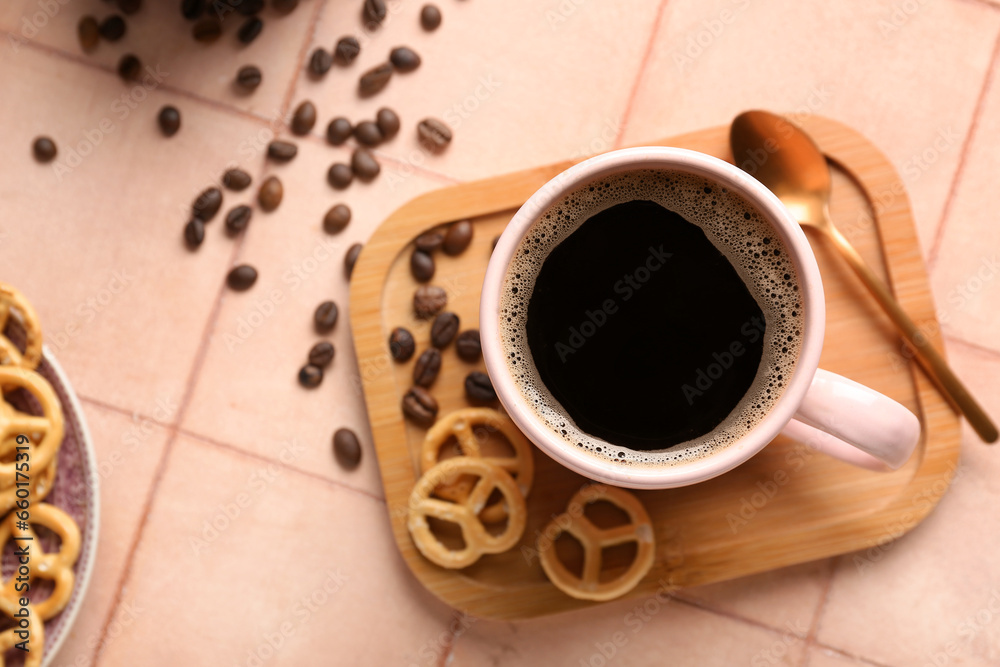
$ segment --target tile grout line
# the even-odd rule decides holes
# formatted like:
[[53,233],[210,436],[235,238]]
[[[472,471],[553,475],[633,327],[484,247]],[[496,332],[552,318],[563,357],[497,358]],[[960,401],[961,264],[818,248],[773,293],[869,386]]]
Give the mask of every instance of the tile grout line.
[[854,654],[844,650],[818,642],[817,642],[814,647],[824,650],[830,651],[840,656],[848,658],[856,662],[859,662],[872,667],[891,667],[890,665],[873,660],[860,655]]
[[314,39],[316,29],[328,0],[321,0],[316,3],[306,35],[298,54],[292,80],[283,100],[280,119],[287,129],[286,117],[289,112],[292,101],[298,89],[298,85],[301,78],[307,55]]
[[800,667],[807,667],[811,648],[817,644],[817,637],[820,623],[825,612],[826,607],[829,601],[830,593],[835,575],[839,557],[834,557],[828,561],[826,576],[823,585],[820,597],[813,615],[809,630],[805,639],[805,646],[803,660]]
[[978,129],[984,110],[988,93],[992,88],[991,84],[1000,54],[1000,30],[998,30],[983,83],[974,108],[970,126],[962,145],[956,170],[952,179],[939,222],[935,231],[927,259],[928,273],[933,274],[950,213],[957,195],[958,188],[964,174],[970,150]]
[[178,425],[176,422],[172,423],[163,422],[149,415],[139,411],[117,406],[94,398],[82,395],[78,393],[77,397],[81,402],[93,405],[105,410],[135,419],[137,418],[149,421],[164,429],[171,430],[178,430]]
[[672,599],[679,603],[723,618],[769,632],[775,634],[782,634],[785,630],[770,625],[766,623],[734,612],[719,608],[714,607],[696,598],[692,598],[682,597],[676,593],[669,595]]
[[944,331],[943,337],[947,342],[952,343],[974,350],[983,355],[994,358],[1000,357],[1000,350],[993,349],[964,339],[956,335]]
[[631,90],[627,99],[618,133],[613,144],[614,149],[620,148],[631,114],[633,105],[648,66],[656,39],[661,28],[663,12],[669,0],[661,0],[655,16],[653,26],[649,37]]

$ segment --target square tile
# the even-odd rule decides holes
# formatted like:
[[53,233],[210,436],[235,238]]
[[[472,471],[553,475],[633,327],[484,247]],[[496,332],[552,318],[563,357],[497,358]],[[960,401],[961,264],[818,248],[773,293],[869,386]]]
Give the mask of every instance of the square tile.
[[862,659],[856,659],[824,648],[814,647],[810,649],[808,660],[803,667],[869,667],[875,664]]

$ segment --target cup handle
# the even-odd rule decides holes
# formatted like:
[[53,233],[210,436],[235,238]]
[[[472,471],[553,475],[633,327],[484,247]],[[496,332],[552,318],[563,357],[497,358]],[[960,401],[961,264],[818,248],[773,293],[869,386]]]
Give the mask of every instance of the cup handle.
[[816,373],[810,387],[795,416],[782,431],[784,435],[841,460],[869,469],[883,471],[898,469],[908,460],[920,438],[921,426],[916,416],[899,403],[865,386],[844,377],[819,369]]

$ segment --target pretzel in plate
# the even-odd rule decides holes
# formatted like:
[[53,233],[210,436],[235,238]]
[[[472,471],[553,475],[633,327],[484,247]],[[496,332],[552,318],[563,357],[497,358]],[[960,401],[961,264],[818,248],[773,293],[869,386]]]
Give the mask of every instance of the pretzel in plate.
[[[16,625],[0,633],[0,667],[5,667],[4,653],[14,648],[16,644],[24,641],[23,636],[19,636],[19,632],[27,631],[30,642],[27,646],[31,649],[26,653],[18,651],[24,658],[24,667],[41,667],[44,648],[44,625],[36,610],[32,605],[28,605],[27,628],[21,628]],[[14,620],[16,615],[21,608],[17,601],[0,595],[0,613]]]
[[[527,497],[533,481],[534,465],[531,445],[512,421],[503,413],[487,408],[469,408],[452,412],[439,419],[426,433],[421,452],[421,470],[424,474],[436,465],[442,448],[453,436],[463,456],[480,459],[504,469],[514,478],[523,496]],[[509,442],[513,452],[513,456],[484,456],[479,438],[474,427],[484,427],[500,434]],[[438,489],[437,496],[457,502],[465,502],[471,491],[471,481],[467,476]],[[498,501],[485,507],[480,514],[481,519],[489,524],[499,522],[508,517],[503,503]]]
[[[572,497],[565,513],[554,518],[544,530],[537,546],[543,570],[554,585],[566,594],[578,599],[605,601],[619,597],[634,588],[650,569],[654,560],[654,537],[651,521],[645,509],[635,496],[621,488],[603,485],[588,485]],[[634,541],[638,545],[635,559],[624,573],[612,580],[601,583],[600,578],[603,562],[602,549]],[[583,506],[605,500],[623,511],[629,516],[629,523],[611,528],[599,528],[584,515]],[[555,541],[563,532],[567,532],[579,541],[584,551],[582,577],[577,577],[558,559],[554,545]],[[542,545],[542,539],[548,542]]]
[[[526,508],[524,499],[514,481],[506,471],[481,459],[466,457],[454,457],[434,466],[416,482],[409,500],[408,529],[417,547],[424,556],[436,564],[449,569],[463,568],[476,562],[482,555],[506,551],[515,545],[523,533],[526,523]],[[499,490],[506,504],[507,524],[499,535],[488,532],[480,516],[493,490]],[[462,501],[454,502],[433,497],[436,490],[443,484],[448,484],[464,474],[478,478],[467,497]],[[458,524],[465,544],[462,549],[450,549],[434,535],[428,521],[428,517]]]
[[[36,372],[12,366],[0,366],[0,443],[26,435],[28,451],[28,461],[32,476],[39,474],[53,461],[62,443],[64,431],[64,419],[59,400],[48,381]],[[32,395],[41,407],[42,414],[38,416],[22,412],[8,403],[2,395],[16,388],[22,388]],[[0,489],[4,489],[14,484],[16,477],[15,461],[0,462]]]
[[[36,368],[41,359],[42,351],[42,333],[38,317],[32,305],[17,289],[0,282],[0,364],[20,367],[32,370]],[[11,316],[18,320],[24,329],[25,337],[25,348],[23,352],[3,333]]]
[[[30,471],[30,478],[27,501],[33,504],[38,503],[45,499],[53,487],[57,470],[57,456],[46,467],[39,471],[32,467]],[[0,517],[6,515],[17,503],[17,486],[13,484],[4,489],[0,490]],[[4,441],[0,441],[0,462],[7,462],[15,460],[15,455],[17,444],[15,437],[11,437]]]

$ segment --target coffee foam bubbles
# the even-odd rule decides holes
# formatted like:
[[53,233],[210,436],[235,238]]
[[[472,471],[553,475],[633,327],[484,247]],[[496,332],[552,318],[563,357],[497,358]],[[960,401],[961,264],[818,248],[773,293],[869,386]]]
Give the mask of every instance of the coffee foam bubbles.
[[[525,399],[548,428],[569,443],[603,460],[644,467],[664,467],[702,458],[737,441],[759,424],[777,402],[793,373],[800,349],[804,317],[797,273],[785,245],[757,209],[741,195],[701,176],[673,170],[638,170],[602,178],[583,185],[548,208],[524,236],[507,270],[500,298],[499,331],[507,368],[516,380]],[[536,279],[550,251],[592,216],[609,207],[632,200],[649,200],[659,204],[697,225],[737,270],[765,317],[764,348],[758,373],[750,389],[730,415],[712,431],[700,437],[659,451],[637,451],[615,445],[585,433],[569,417],[541,380],[534,365],[526,334],[526,315]]]

